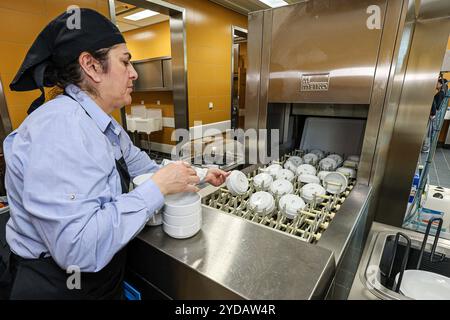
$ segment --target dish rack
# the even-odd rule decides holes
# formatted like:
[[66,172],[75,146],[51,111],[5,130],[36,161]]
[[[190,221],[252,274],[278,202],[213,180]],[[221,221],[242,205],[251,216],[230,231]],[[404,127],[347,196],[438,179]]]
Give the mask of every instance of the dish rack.
[[[252,194],[261,190],[253,185],[253,178],[267,167],[267,165],[258,168],[246,174],[249,184],[249,189],[244,195],[233,196],[226,187],[222,187],[213,193],[202,199],[203,204],[219,210],[224,213],[234,215],[250,221],[290,235],[294,236],[303,241],[311,243],[317,243],[332,221],[346,199],[355,186],[356,179],[348,179],[348,187],[340,194],[331,194],[327,192],[325,196],[314,196],[323,201],[321,202],[315,199],[304,208],[298,211],[297,215],[294,219],[290,219],[285,216],[278,207],[280,197],[277,195],[274,196],[276,208],[272,213],[266,215],[266,211],[259,214],[250,208],[249,204],[249,200]],[[272,164],[277,163],[283,166],[287,159],[291,156],[295,155],[302,156],[305,152],[300,150],[296,150],[291,154],[283,155],[278,161],[273,161]],[[301,196],[301,188],[304,184],[297,181],[293,183],[294,189],[293,194]]]

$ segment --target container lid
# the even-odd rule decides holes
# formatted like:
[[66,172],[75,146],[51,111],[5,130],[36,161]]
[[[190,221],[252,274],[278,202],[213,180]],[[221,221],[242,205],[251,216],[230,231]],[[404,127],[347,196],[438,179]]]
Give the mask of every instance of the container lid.
[[316,175],[316,168],[313,166],[309,164],[302,164],[297,168],[296,173],[299,177],[302,174],[309,174]]
[[342,193],[346,189],[348,185],[348,181],[344,174],[343,174],[339,172],[332,172],[328,174],[327,174],[325,178],[323,180],[323,184],[327,192],[331,193],[332,194],[338,194]]
[[293,172],[287,169],[282,169],[278,171],[276,178],[279,179],[283,179],[287,180],[291,182],[293,181],[295,176]]
[[308,184],[309,183],[315,183],[320,184],[320,180],[317,176],[309,174],[302,174],[298,177],[298,181],[302,183]]
[[283,179],[278,179],[273,182],[270,188],[271,192],[275,195],[280,195],[280,196],[294,192],[293,191],[293,187],[292,183],[287,180]]
[[250,197],[249,204],[250,208],[259,213],[266,211],[266,213],[270,213],[274,210],[275,206],[274,198],[273,197],[270,193],[264,191],[260,191],[255,193]]
[[236,170],[233,170],[229,176],[228,176],[226,181],[227,187],[232,193],[239,194],[239,195],[243,194],[247,191],[249,187],[249,183],[247,178],[245,174],[240,171]]
[[[314,195],[318,196],[322,196],[326,194],[326,192],[324,188],[320,185],[315,183],[311,183],[304,185],[301,189],[301,195],[305,200],[309,201],[313,201],[314,199]],[[319,202],[322,202],[323,199],[319,197],[315,199]]]
[[287,194],[282,197],[281,198],[279,202],[279,208],[284,215],[290,219],[294,219],[297,215],[299,210],[303,209],[306,205],[304,201],[297,195],[291,194]]
[[256,187],[262,188],[264,184],[264,188],[266,189],[269,189],[273,181],[273,179],[271,175],[267,173],[260,173],[253,178],[253,182]]

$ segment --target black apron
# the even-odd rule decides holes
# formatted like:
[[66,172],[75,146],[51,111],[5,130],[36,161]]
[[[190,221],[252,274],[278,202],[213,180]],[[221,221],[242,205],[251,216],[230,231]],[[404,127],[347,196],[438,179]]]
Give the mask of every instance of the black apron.
[[[80,275],[80,289],[75,288],[71,290],[68,287],[68,282],[73,286],[74,273],[67,273],[66,270],[60,268],[51,257],[44,257],[43,253],[39,259],[25,259],[11,253],[9,269],[13,280],[11,290],[10,299],[33,299],[37,300],[50,299],[54,300],[71,299],[81,299],[85,300],[94,299],[123,299],[123,289],[122,285],[125,271],[126,255],[126,247],[123,247],[103,269],[98,272],[82,272]],[[122,193],[126,193],[129,191],[130,177],[127,166],[123,157],[116,161],[116,168],[119,174],[121,182]]]

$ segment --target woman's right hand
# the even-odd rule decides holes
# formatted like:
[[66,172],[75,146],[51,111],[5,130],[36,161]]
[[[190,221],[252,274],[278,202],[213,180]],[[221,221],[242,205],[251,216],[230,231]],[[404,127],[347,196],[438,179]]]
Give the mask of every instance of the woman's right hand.
[[158,186],[162,194],[165,195],[177,193],[182,192],[197,192],[199,189],[194,185],[199,183],[199,178],[197,175],[195,170],[188,163],[180,161],[177,161],[166,166],[157,171],[152,177],[153,182]]

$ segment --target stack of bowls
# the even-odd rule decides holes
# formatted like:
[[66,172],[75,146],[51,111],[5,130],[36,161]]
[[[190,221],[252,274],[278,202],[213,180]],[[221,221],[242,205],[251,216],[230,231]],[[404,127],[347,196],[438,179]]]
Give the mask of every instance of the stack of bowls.
[[201,198],[198,193],[178,193],[176,194],[165,196],[165,203],[162,216],[163,224],[163,230],[171,237],[179,239],[183,239],[191,237],[200,231],[202,222]]
[[[162,216],[160,212],[156,211],[152,216],[147,223],[147,225],[152,226],[157,226],[162,224]],[[149,173],[147,174],[139,175],[133,179],[133,186],[136,187],[140,185],[148,180],[152,177],[153,173]]]

